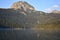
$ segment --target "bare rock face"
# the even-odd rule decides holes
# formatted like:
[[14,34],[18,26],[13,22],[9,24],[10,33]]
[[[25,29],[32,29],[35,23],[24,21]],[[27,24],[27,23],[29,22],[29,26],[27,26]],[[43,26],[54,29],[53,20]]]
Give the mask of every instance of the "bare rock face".
[[56,14],[60,14],[60,11],[56,10],[53,10],[52,13]]
[[26,2],[19,1],[19,2],[12,3],[14,4],[10,7],[14,9],[19,9],[25,11],[29,10],[34,11],[35,10],[34,7],[33,7]]

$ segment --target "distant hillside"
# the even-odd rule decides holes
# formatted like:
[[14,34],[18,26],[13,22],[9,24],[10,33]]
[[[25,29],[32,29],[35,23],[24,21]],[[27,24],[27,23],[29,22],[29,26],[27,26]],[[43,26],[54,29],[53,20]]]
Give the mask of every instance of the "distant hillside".
[[60,11],[57,10],[53,10],[52,13],[60,14]]
[[[41,27],[43,27],[41,26],[46,27],[46,24],[49,28],[50,25],[54,25],[51,27],[55,26],[60,28],[59,25],[60,27],[59,23],[60,25],[60,14],[49,13],[45,13],[41,11],[37,11],[33,8],[35,7],[30,6],[28,3],[24,2],[16,2],[18,3],[14,3],[11,7],[10,9],[4,9],[0,8],[0,25],[5,25],[3,26],[10,28],[8,27],[13,28],[31,28],[38,27],[36,28]],[[15,6],[18,5],[18,7]],[[22,5],[23,5],[23,6],[22,7]],[[21,8],[18,8],[19,7]],[[30,10],[30,8],[31,8],[31,9]],[[32,9],[34,10],[31,10]]]

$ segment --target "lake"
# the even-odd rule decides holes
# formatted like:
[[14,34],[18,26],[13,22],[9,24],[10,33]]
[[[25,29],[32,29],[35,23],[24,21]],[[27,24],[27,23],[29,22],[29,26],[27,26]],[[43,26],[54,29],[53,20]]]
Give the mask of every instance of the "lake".
[[60,30],[51,30],[53,31],[45,30],[38,30],[34,29],[36,30],[32,29],[27,29],[15,28],[14,29],[8,28],[4,28],[6,29],[1,28],[0,31],[0,40],[60,40]]

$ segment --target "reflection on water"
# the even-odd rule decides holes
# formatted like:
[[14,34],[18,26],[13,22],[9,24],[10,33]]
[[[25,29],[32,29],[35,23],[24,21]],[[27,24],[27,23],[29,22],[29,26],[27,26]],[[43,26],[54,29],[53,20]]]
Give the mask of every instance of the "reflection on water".
[[0,40],[60,40],[60,30],[53,30],[49,32],[50,31],[44,30],[39,30],[27,29],[15,28],[13,29],[0,29]]

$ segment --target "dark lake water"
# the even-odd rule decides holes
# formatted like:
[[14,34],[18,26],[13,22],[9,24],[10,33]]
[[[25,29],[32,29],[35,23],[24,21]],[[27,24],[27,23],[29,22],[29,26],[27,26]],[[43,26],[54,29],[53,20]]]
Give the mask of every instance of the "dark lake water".
[[0,25],[0,29],[3,28],[9,28],[9,27],[2,25]]
[[55,30],[49,31],[43,30],[39,30],[27,29],[5,29],[7,28],[3,29],[1,27],[0,32],[0,40],[60,40],[60,30]]

